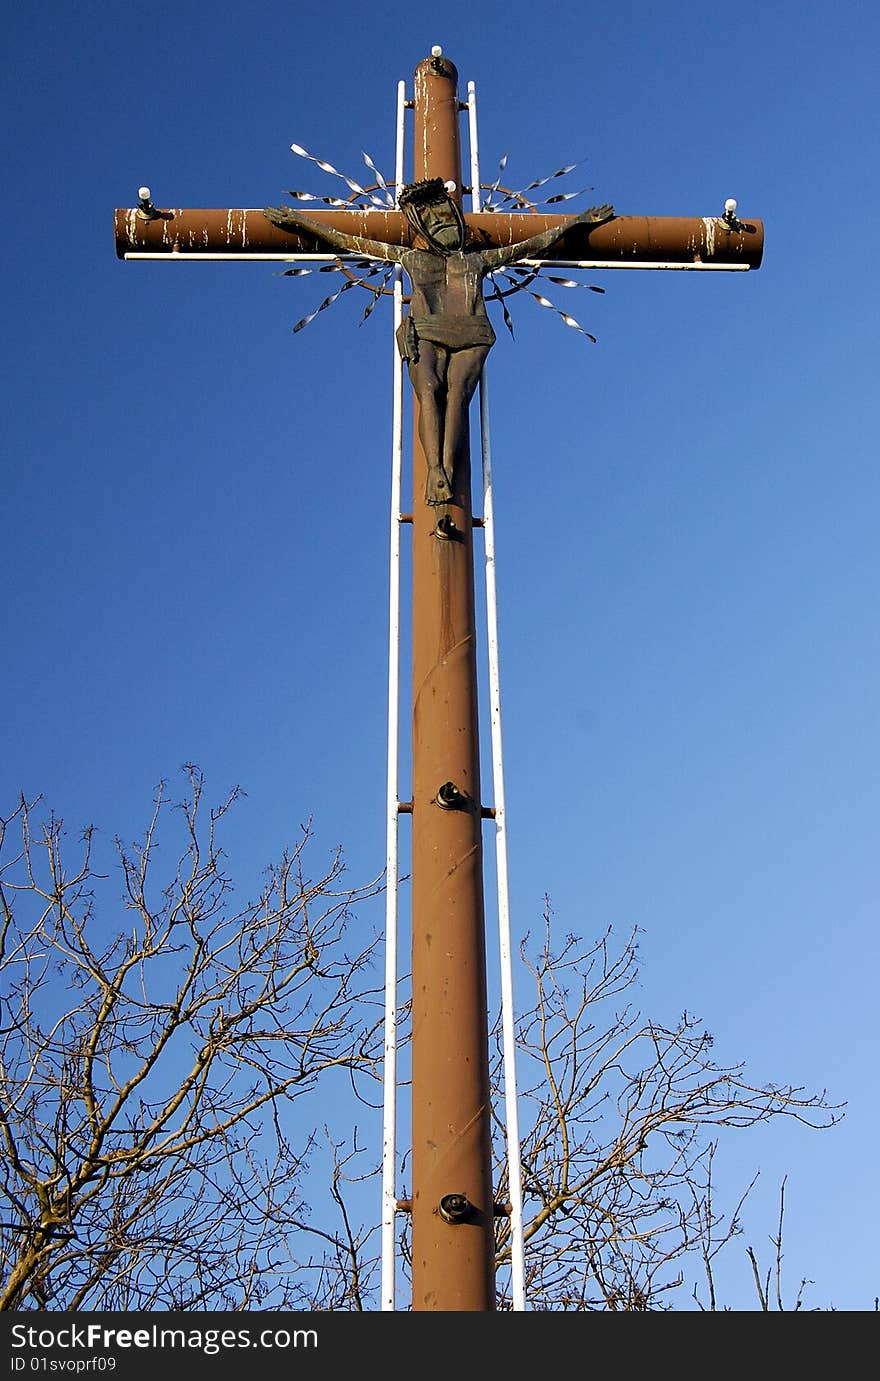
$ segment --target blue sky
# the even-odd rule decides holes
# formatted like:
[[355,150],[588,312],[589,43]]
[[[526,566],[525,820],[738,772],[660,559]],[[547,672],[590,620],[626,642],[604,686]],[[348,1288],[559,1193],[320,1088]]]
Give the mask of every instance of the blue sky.
[[[324,296],[325,280],[283,280],[269,264],[124,264],[114,257],[113,214],[148,183],[158,205],[237,207],[279,202],[286,187],[339,190],[290,152],[291,141],[361,177],[364,149],[392,176],[396,88],[437,42],[477,90],[483,175],[490,180],[503,153],[514,187],[577,159],[585,203],[612,201],[620,214],[719,215],[727,196],[766,225],[764,266],[750,274],[595,273],[606,294],[562,301],[599,339],[594,345],[527,300],[514,303],[515,341],[502,328],[490,361],[506,782],[514,933],[536,927],[548,892],[561,930],[642,929],[642,1005],[661,1021],[695,1009],[715,1034],[718,1059],[745,1062],[754,1078],[805,1085],[849,1106],[842,1126],[822,1135],[790,1126],[741,1134],[723,1153],[732,1186],[761,1173],[746,1242],[766,1250],[782,1176],[787,1176],[786,1270],[814,1281],[806,1302],[864,1311],[879,1290],[876,1161],[878,550],[876,65],[880,24],[875,6],[744,3],[722,11],[679,4],[556,5],[545,16],[521,4],[298,7],[157,2],[143,11],[97,4],[20,6],[8,14],[4,115],[8,228],[4,342],[2,799],[40,792],[68,822],[133,836],[143,826],[156,780],[195,760],[218,799],[236,782],[247,790],[230,847],[235,867],[251,877],[313,816],[319,847],[343,844],[354,882],[383,866],[391,311],[361,320],[352,292],[297,336],[290,328]],[[728,1287],[737,1308],[754,1308],[744,1253]]]

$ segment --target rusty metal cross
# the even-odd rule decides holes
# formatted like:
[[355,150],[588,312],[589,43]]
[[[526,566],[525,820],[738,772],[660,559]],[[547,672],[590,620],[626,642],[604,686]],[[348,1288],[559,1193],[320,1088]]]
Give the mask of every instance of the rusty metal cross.
[[[491,1173],[486,972],[481,822],[492,810],[483,805],[480,788],[471,477],[467,437],[461,449],[448,498],[425,497],[429,464],[419,433],[419,401],[415,398],[412,449],[413,686],[412,799],[403,808],[412,815],[412,1197],[405,1207],[412,1215],[412,1306],[414,1310],[490,1311],[495,1308],[494,1227],[495,1205]],[[540,258],[596,266],[758,268],[764,251],[761,221],[740,222],[734,215],[700,218],[617,215],[601,224],[576,223],[575,217],[496,211],[463,214],[469,240],[485,248],[503,248],[555,227],[564,231]],[[326,251],[327,241],[303,227],[275,225],[262,209],[155,209],[145,193],[139,206],[115,211],[116,252],[120,258],[279,258]],[[460,102],[456,67],[437,49],[414,70],[414,180],[443,179],[461,210]],[[401,209],[310,210],[309,220],[329,230],[400,248],[412,245],[412,224]]]

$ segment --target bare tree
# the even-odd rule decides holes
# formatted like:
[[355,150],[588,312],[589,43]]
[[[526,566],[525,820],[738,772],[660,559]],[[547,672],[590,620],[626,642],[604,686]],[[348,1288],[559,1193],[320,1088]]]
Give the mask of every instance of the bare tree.
[[[142,843],[115,846],[124,886],[121,916],[111,933],[97,908],[91,830],[71,871],[62,857],[63,823],[50,817],[34,838],[32,809],[25,803],[0,828],[0,1261],[0,1309],[372,1310],[378,1307],[376,1118],[362,1139],[351,1110],[367,1103],[381,1073],[381,996],[373,986],[373,939],[348,947],[352,907],[379,888],[343,889],[339,854],[313,879],[305,872],[309,829],[268,873],[257,900],[237,906],[216,834],[238,793],[205,818],[202,777],[190,767],[178,863],[162,878],[157,838],[168,829],[170,802],[161,790]],[[714,1263],[740,1235],[744,1196],[725,1214],[714,1202],[713,1164],[722,1136],[779,1117],[816,1128],[833,1126],[840,1108],[795,1086],[751,1083],[741,1067],[717,1064],[703,1023],[687,1012],[671,1027],[650,1021],[632,1004],[639,959],[636,931],[618,943],[609,931],[591,944],[569,935],[556,949],[548,901],[539,942],[520,951],[530,995],[518,1020],[518,1070],[528,1300],[531,1310],[657,1311],[691,1298],[699,1309],[718,1309]],[[761,1308],[782,1307],[780,1210],[773,1287],[748,1249]],[[510,1223],[497,1218],[498,1308],[509,1309]],[[346,1129],[317,1126],[313,1094],[330,1081]],[[507,1198],[504,1128],[495,1128],[497,1199]],[[493,1088],[502,1082],[500,1018],[493,1035]],[[408,1261],[407,1218],[401,1215],[401,1261]]]
[[381,1052],[381,999],[370,963],[375,940],[348,945],[352,907],[378,889],[342,887],[343,861],[337,852],[316,878],[306,874],[307,826],[296,846],[270,868],[257,899],[237,905],[219,845],[218,828],[239,793],[207,814],[201,775],[191,766],[177,820],[183,842],[169,875],[161,876],[159,842],[173,825],[166,790],[159,789],[145,838],[135,847],[115,841],[124,889],[112,929],[95,904],[94,831],[84,832],[76,865],[69,865],[62,821],[49,817],[35,833],[33,808],[24,801],[0,831],[0,1309],[227,1310],[310,1306],[296,1282],[297,1238],[313,1229],[302,1185],[317,1141],[313,1130],[293,1132],[292,1103],[328,1080],[376,1080]]
[[[533,1310],[645,1311],[675,1306],[665,1302],[684,1284],[684,1264],[700,1263],[712,1285],[711,1261],[720,1249],[739,1235],[742,1199],[728,1218],[716,1211],[712,1196],[712,1165],[721,1129],[742,1129],[777,1118],[789,1118],[813,1128],[833,1126],[840,1114],[823,1093],[809,1094],[791,1085],[755,1084],[746,1079],[742,1067],[715,1064],[711,1056],[713,1040],[701,1021],[686,1011],[673,1027],[646,1020],[629,997],[638,972],[637,931],[614,949],[610,930],[591,945],[571,935],[554,949],[550,905],[546,901],[542,939],[533,954],[526,941],[520,954],[532,983],[533,1003],[518,1020],[518,1064],[527,1297]],[[510,1220],[498,1219],[499,1308],[510,1308],[504,1268],[510,1259]],[[497,1129],[498,1179],[506,1193],[503,1128]],[[500,1077],[500,1055],[496,1060],[495,1083]]]

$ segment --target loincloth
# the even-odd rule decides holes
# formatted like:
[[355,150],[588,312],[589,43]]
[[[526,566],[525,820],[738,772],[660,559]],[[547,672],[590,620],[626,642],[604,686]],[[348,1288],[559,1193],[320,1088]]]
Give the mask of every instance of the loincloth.
[[406,316],[396,333],[398,346],[402,359],[414,362],[418,360],[418,342],[422,340],[441,345],[454,350],[483,346],[489,348],[495,343],[496,336],[488,316],[446,313],[435,313],[426,315]]

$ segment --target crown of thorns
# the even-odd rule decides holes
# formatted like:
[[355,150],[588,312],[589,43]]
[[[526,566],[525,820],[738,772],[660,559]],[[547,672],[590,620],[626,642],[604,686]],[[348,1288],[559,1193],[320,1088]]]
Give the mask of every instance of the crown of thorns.
[[444,180],[440,178],[432,178],[405,185],[402,189],[398,199],[399,206],[403,208],[410,206],[416,207],[444,200],[448,197],[448,191]]

